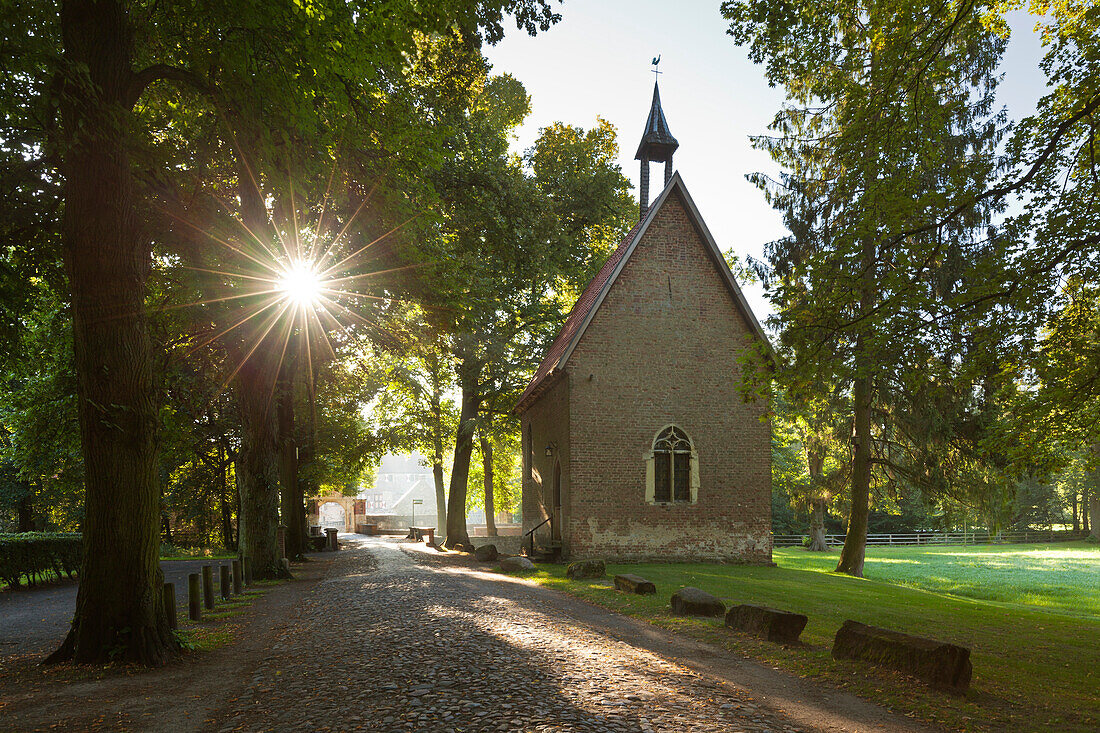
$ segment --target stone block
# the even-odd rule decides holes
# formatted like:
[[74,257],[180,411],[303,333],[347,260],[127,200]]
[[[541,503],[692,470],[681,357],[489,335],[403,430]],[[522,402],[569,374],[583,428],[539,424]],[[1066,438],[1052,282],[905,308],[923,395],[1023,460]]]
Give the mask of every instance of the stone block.
[[477,547],[474,552],[475,559],[479,562],[491,562],[497,559],[498,553],[496,546],[492,544],[488,544]]
[[601,560],[583,560],[570,563],[566,570],[566,574],[569,579],[574,580],[593,578],[601,578],[605,576],[606,572],[605,563]]
[[617,589],[628,593],[639,594],[655,594],[656,590],[655,585],[650,581],[637,575],[631,574],[621,574],[614,577],[614,582]]
[[958,645],[871,626],[847,619],[836,634],[832,653],[833,659],[852,659],[865,661],[913,676],[938,689],[962,693],[968,688],[972,675],[972,668],[969,649]]
[[500,569],[505,572],[522,572],[534,570],[535,566],[530,560],[525,557],[519,556],[513,556],[502,559],[500,563]]
[[705,617],[722,616],[725,612],[725,605],[713,595],[695,587],[684,587],[672,594],[670,603],[673,614],[683,616],[701,616]]
[[796,644],[807,623],[807,617],[801,614],[748,604],[741,604],[730,608],[725,617],[725,625],[735,630],[747,633],[772,642],[788,644]]

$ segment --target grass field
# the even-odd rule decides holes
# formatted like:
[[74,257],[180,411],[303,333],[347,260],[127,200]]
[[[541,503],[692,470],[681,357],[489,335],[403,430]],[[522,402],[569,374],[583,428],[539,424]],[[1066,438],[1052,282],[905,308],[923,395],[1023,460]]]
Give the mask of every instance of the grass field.
[[[776,568],[703,564],[645,564],[608,566],[608,575],[632,571],[657,583],[657,597],[627,596],[599,581],[570,582],[564,578],[564,566],[542,566],[535,577],[544,584],[653,623],[697,637],[795,673],[846,689],[911,716],[956,730],[1093,731],[1100,729],[1100,622],[1096,604],[1100,577],[1100,547],[1083,543],[1048,546],[1024,546],[908,548],[869,548],[866,580],[833,574],[836,558],[791,548],[775,552]],[[852,662],[832,661],[830,651],[835,631],[849,619],[970,646],[975,673],[970,691],[964,697],[937,693],[908,678]],[[683,619],[672,616],[668,608],[670,593],[685,585],[701,587],[728,603],[756,603],[804,613],[809,617],[801,648],[785,648],[727,631],[718,620]]]
[[[1100,616],[1100,545],[1082,542],[1048,545],[991,545],[960,547],[875,547],[869,549],[864,575],[870,579],[938,592],[985,600],[1020,604]],[[774,550],[773,559],[783,568],[828,572],[836,567],[840,549],[826,553],[809,553],[797,547]]]

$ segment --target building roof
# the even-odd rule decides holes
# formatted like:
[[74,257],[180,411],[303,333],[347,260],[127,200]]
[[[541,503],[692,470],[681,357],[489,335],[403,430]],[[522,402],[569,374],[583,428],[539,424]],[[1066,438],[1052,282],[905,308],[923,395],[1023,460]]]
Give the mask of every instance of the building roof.
[[375,475],[390,474],[426,474],[431,472],[430,468],[425,466],[426,460],[421,454],[414,452],[406,454],[387,454],[382,457]]
[[661,106],[658,84],[655,82],[651,107],[635,159],[662,162],[667,161],[680,144],[671,134]]
[[765,346],[770,357],[774,359],[771,344],[747,302],[714,239],[698,211],[677,171],[649,210],[646,215],[622,240],[574,305],[562,329],[547,351],[531,381],[520,397],[514,410],[517,414],[523,412],[530,403],[555,383],[588,325],[649,226],[672,192],[676,190],[681,197],[689,219],[698,232],[729,290],[738,309],[753,333]]

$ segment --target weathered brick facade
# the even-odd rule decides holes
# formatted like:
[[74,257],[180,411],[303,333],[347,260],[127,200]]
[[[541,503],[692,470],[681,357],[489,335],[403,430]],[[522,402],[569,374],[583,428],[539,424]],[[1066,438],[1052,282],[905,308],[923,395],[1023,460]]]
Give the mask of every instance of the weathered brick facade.
[[[523,517],[526,531],[550,514],[554,502],[554,462],[561,463],[560,522],[556,521],[565,557],[599,557],[612,560],[687,559],[765,563],[771,560],[770,517],[770,432],[764,399],[746,403],[741,397],[739,356],[762,338],[758,325],[729,280],[681,182],[677,175],[654,205],[645,222],[624,240],[619,271],[608,276],[602,297],[593,304],[586,325],[568,324],[562,336],[571,341],[548,354],[557,359],[551,371],[542,368],[519,406],[524,444]],[[694,503],[646,501],[646,457],[658,432],[671,424],[686,432],[695,447],[698,486]],[[550,539],[545,527],[537,535],[544,544]]]

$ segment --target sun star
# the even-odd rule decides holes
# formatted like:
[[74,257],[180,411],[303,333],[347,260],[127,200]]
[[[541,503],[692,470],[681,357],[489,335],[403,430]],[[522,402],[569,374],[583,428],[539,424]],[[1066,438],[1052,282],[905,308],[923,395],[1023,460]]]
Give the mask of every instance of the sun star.
[[316,304],[320,299],[323,286],[320,274],[309,262],[298,261],[290,264],[276,282],[276,288],[283,296],[299,306],[306,306]]

